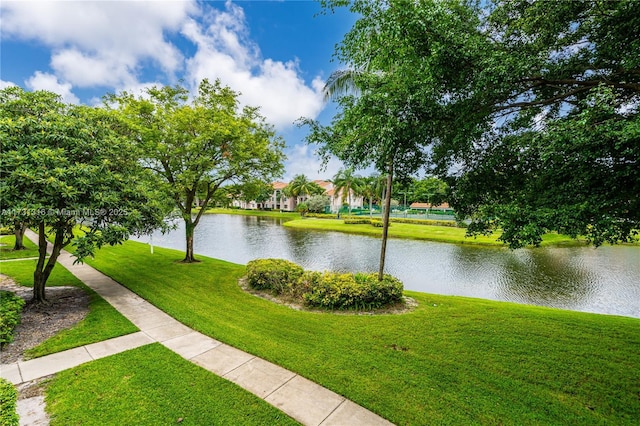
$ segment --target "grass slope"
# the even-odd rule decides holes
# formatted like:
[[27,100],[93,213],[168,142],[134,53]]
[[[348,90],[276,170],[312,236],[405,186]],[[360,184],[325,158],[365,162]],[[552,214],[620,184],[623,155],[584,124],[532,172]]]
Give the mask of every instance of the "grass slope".
[[123,246],[103,248],[90,263],[184,323],[210,336],[288,368],[345,396],[398,424],[637,424],[640,412],[640,319],[590,314],[475,299],[407,292],[419,302],[419,308],[408,314],[375,316],[301,312],[246,294],[239,289],[236,280],[244,274],[244,266],[202,257],[202,263],[185,265],[177,262],[183,255],[177,251],[158,248],[152,256],[144,243],[127,242]]
[[233,215],[254,216],[271,217],[276,218],[291,219],[295,219],[300,218],[300,213],[292,212],[286,212],[262,210],[251,210],[235,209],[215,208],[205,210],[205,214],[229,214]]
[[51,426],[86,425],[121,425],[125,424],[146,425],[178,424],[185,425],[293,425],[297,423],[275,408],[232,383],[216,376],[182,358],[159,344],[152,344],[89,363],[60,373],[49,383],[46,393],[47,410],[51,414]]
[[[399,223],[392,223],[389,229],[389,237],[410,239],[425,240],[450,243],[504,246],[502,242],[498,240],[499,235],[495,234],[488,236],[466,237],[466,229],[453,227]],[[299,229],[333,231],[374,236],[382,236],[382,228],[372,226],[368,224],[345,224],[343,220],[310,218],[287,221],[284,226]],[[543,238],[542,246],[551,245],[579,245],[584,243],[566,236],[555,234],[546,234]]]
[[[82,288],[90,295],[89,312],[85,318],[70,329],[64,330],[37,346],[25,352],[25,358],[34,358],[123,335],[137,331],[139,329],[96,293],[80,281],[61,265],[56,264],[47,283],[47,287],[58,286],[74,286]],[[24,260],[8,262],[0,264],[1,273],[11,277],[20,285],[33,287],[33,273],[37,260]]]

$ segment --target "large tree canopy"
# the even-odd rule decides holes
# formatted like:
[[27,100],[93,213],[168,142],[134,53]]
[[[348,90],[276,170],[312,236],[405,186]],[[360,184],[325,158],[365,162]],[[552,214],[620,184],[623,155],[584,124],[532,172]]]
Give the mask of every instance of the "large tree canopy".
[[[330,126],[323,126],[314,120],[302,119],[299,123],[310,126],[311,131],[306,141],[319,145],[319,154],[326,159],[333,154],[352,168],[366,168],[372,165],[387,178],[383,214],[383,226],[379,273],[379,280],[383,279],[391,202],[393,178],[405,180],[428,164],[433,147],[449,124],[445,99],[449,96],[442,80],[454,74],[443,68],[452,66],[452,55],[465,56],[455,50],[431,57],[421,65],[414,60],[420,58],[419,47],[406,43],[406,32],[431,30],[450,39],[455,45],[458,38],[473,33],[475,23],[473,11],[461,8],[466,13],[463,17],[447,16],[439,5],[431,3],[399,2],[388,3],[357,1],[352,4],[351,9],[362,16],[346,36],[337,52],[338,57],[353,70],[334,74],[327,83],[326,94],[332,94],[340,107]],[[433,14],[428,22],[420,22],[411,16],[411,9],[420,9],[426,14]],[[464,77],[458,77],[458,83],[465,81]],[[343,88],[351,89],[344,93]]]
[[[76,254],[78,261],[91,254],[103,244],[115,244],[127,239],[133,233],[147,233],[160,226],[166,213],[160,194],[156,191],[153,176],[141,167],[138,161],[138,152],[128,139],[122,136],[123,125],[114,114],[102,109],[62,104],[58,95],[45,91],[27,92],[16,86],[0,90],[0,198],[2,205],[1,222],[13,224],[16,220],[39,230],[39,257],[34,274],[34,301],[45,301],[45,285],[62,249],[74,240],[77,247]],[[52,254],[46,259],[47,235],[54,237]],[[83,236],[74,238],[74,228],[77,224],[84,225]]]
[[[260,114],[257,108],[249,107],[239,108],[238,94],[217,81],[213,84],[205,80],[200,83],[197,95],[188,103],[188,90],[179,86],[148,89],[146,95],[138,98],[126,93],[107,97],[108,103],[118,105],[121,114],[134,130],[133,137],[142,151],[145,164],[164,180],[165,189],[173,200],[185,223],[186,235],[186,245],[185,262],[195,262],[193,247],[194,230],[209,203],[225,184],[262,181],[267,182],[280,175],[283,169],[283,142]],[[202,208],[193,215],[194,202],[199,194]]]
[[[325,2],[330,7],[346,4],[361,16],[338,49],[337,56],[351,69],[351,84],[358,88],[358,95],[337,98],[342,109],[329,130],[316,127],[311,139],[340,157],[361,162],[393,157],[395,166],[402,164],[408,174],[421,166],[428,166],[451,185],[450,203],[461,214],[472,219],[471,233],[502,229],[502,239],[513,247],[539,243],[542,233],[555,230],[575,236],[586,235],[593,243],[629,241],[640,226],[639,190],[640,127],[637,108],[640,100],[640,1],[582,1],[560,2],[500,1],[333,1]],[[387,139],[381,146],[375,140]],[[379,146],[388,150],[384,156]]]

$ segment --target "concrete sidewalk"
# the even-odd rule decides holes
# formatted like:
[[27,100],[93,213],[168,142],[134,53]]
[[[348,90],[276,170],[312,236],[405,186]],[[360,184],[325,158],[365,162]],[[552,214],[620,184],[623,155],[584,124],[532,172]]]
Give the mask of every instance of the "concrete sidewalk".
[[[101,296],[139,328],[140,332],[31,360],[0,366],[0,376],[16,384],[42,377],[100,358],[154,342],[159,342],[184,358],[238,385],[268,402],[304,425],[391,425],[388,421],[339,395],[294,373],[262,359],[210,338],[184,325],[102,273],[85,264],[72,265],[74,258],[64,250],[57,261]],[[37,242],[37,234],[27,230],[27,237]]]

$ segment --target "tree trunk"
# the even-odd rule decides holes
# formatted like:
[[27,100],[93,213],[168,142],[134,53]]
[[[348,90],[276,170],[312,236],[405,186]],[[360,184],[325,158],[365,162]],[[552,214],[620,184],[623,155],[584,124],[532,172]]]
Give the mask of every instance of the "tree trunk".
[[199,262],[194,255],[194,231],[204,211],[207,207],[211,196],[211,192],[208,188],[207,195],[203,203],[202,207],[198,212],[194,220],[191,213],[194,200],[196,197],[196,186],[194,185],[192,189],[186,191],[185,195],[186,195],[184,206],[182,210],[182,216],[185,223],[185,233],[186,239],[185,258],[181,261],[184,263],[192,263]]
[[190,263],[199,262],[194,256],[194,232],[195,226],[190,216],[184,218],[185,223],[186,239],[186,244],[185,257],[182,262],[185,263]]
[[372,215],[372,199],[373,198],[369,197],[369,204],[370,216],[370,220],[373,216]]
[[386,253],[386,248],[388,236],[389,219],[391,200],[391,196],[393,180],[393,163],[390,163],[386,186],[386,192],[384,200],[383,223],[383,229],[382,236],[380,260],[378,277],[379,281],[382,281],[384,277],[384,268]]
[[51,255],[49,257],[48,261],[46,261],[47,247],[47,240],[45,232],[45,227],[44,223],[39,223],[39,258],[34,272],[33,299],[33,303],[42,303],[46,301],[46,297],[45,293],[46,283],[56,263],[63,246],[64,238],[64,230],[60,229],[56,231],[56,234]]
[[26,248],[23,243],[24,238],[24,234],[26,230],[26,225],[22,222],[17,222],[14,224],[14,228],[15,242],[13,250],[25,250]]

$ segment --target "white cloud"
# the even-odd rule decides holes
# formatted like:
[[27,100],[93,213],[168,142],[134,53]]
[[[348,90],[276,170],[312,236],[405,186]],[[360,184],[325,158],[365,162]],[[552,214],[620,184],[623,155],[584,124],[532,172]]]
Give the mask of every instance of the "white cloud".
[[10,81],[5,81],[0,79],[0,90],[5,89],[5,88],[13,86],[17,86],[16,84]]
[[322,162],[314,152],[314,148],[309,145],[301,144],[293,147],[286,152],[288,158],[285,164],[286,175],[284,180],[288,182],[295,176],[301,174],[305,175],[309,180],[322,179],[331,179],[343,166],[339,160],[331,158],[325,168],[323,168]]
[[168,74],[178,71],[183,64],[183,58],[179,50],[164,38],[165,31],[178,32],[189,13],[196,10],[195,2],[185,1],[86,1],[2,1],[2,24],[3,38],[10,37],[39,41],[54,49],[51,66],[62,79],[78,86],[129,84],[134,81],[141,61],[150,60]]
[[62,76],[65,80],[73,82],[74,85],[81,87],[88,87],[99,86],[116,87],[133,83],[136,80],[135,73],[136,58],[126,58],[122,56],[107,58],[108,54],[93,54],[82,52],[74,48],[61,50],[53,54],[51,60],[51,65],[58,75]]
[[195,55],[187,61],[187,79],[195,86],[204,78],[211,80],[219,79],[234,90],[242,93],[241,100],[245,105],[260,106],[262,114],[279,129],[290,127],[295,120],[301,116],[316,117],[323,107],[321,92],[322,82],[317,77],[309,88],[300,76],[298,63],[294,60],[283,62],[262,58],[259,47],[248,38],[248,31],[243,10],[227,1],[225,11],[211,10],[209,15],[205,17],[205,23],[201,24],[193,20],[184,26],[183,35],[195,43],[198,49]]
[[79,99],[71,91],[72,85],[69,83],[65,83],[59,82],[57,76],[50,74],[36,71],[34,75],[25,81],[26,86],[30,89],[35,91],[38,90],[46,90],[58,94],[62,97],[64,102],[68,103],[79,104]]
[[[36,40],[51,49],[50,70],[40,70],[29,79],[32,85],[52,89],[77,102],[77,98],[72,94],[72,88],[104,88],[108,91],[130,90],[151,85],[147,80],[160,80],[165,84],[174,84],[180,76],[194,89],[203,78],[219,79],[234,90],[242,93],[241,104],[261,107],[261,114],[279,129],[290,128],[295,120],[301,116],[315,118],[323,107],[321,92],[323,83],[318,76],[310,85],[303,80],[296,57],[284,62],[262,57],[259,47],[251,40],[243,9],[228,1],[221,11],[206,2],[186,1],[23,1],[3,0],[0,4],[2,12],[2,39]],[[194,44],[197,49],[191,58],[186,58],[174,43],[176,35],[181,35]]]

